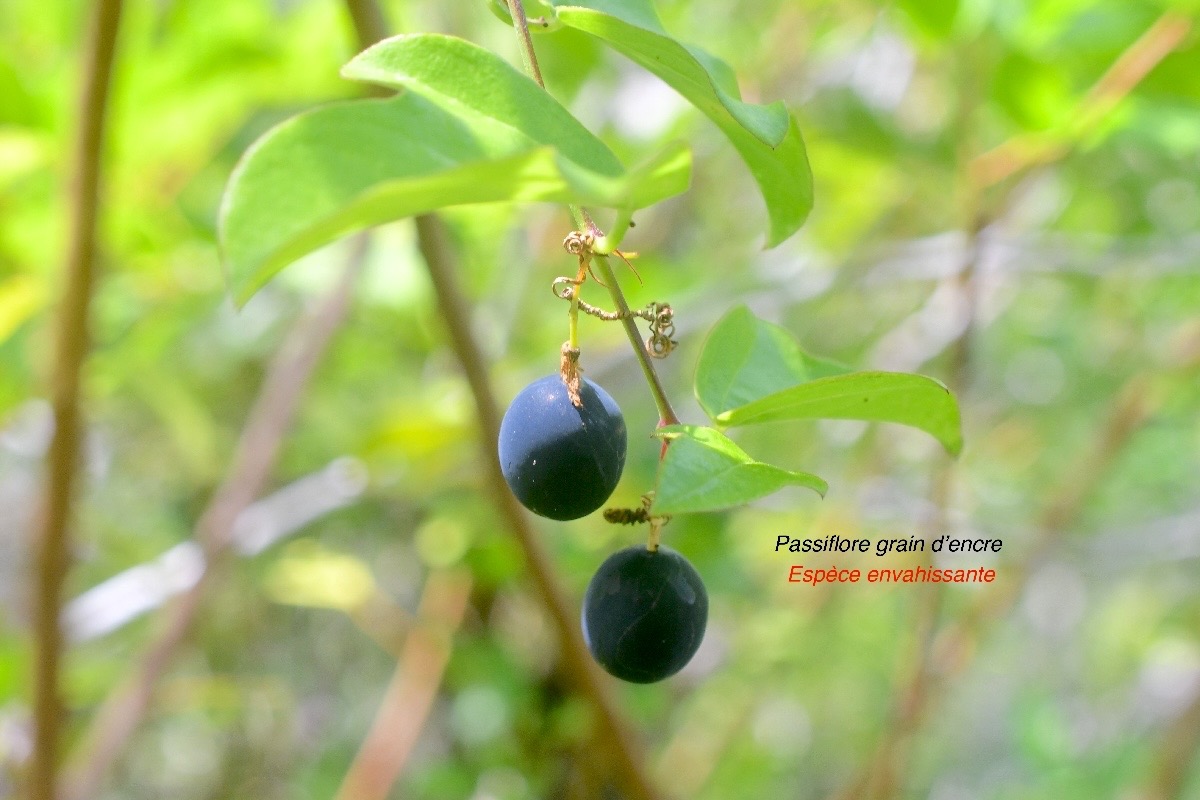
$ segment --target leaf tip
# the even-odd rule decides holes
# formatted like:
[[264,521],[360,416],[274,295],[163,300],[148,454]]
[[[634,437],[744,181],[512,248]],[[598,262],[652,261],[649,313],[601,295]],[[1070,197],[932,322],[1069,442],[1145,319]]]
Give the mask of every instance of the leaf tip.
[[956,458],[960,456],[964,445],[964,441],[962,436],[959,434],[948,440],[942,442],[943,446],[951,457]]

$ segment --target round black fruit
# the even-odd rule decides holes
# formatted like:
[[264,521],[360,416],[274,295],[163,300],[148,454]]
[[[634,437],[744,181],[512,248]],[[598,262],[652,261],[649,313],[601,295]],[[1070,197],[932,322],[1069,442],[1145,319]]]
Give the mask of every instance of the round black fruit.
[[611,495],[621,476],[626,454],[627,432],[621,411],[611,396],[590,380],[582,380],[579,393],[583,408],[577,408],[571,403],[565,382],[556,374],[537,380],[519,393],[505,414],[500,429],[498,449],[502,472],[510,488],[523,505],[536,514],[556,520],[570,520],[582,517],[598,509]]
[[602,564],[588,586],[583,603],[582,619],[584,639],[594,658],[608,672],[623,680],[636,683],[652,683],[673,675],[687,664],[700,646],[706,626],[708,603],[706,590],[698,573],[683,556],[666,546],[652,552],[640,545],[616,552]]

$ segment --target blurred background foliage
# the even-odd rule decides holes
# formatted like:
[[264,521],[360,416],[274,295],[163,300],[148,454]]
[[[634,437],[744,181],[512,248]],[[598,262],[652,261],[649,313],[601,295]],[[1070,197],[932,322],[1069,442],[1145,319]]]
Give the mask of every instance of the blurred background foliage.
[[[752,180],[717,130],[655,79],[573,31],[535,38],[550,90],[627,160],[674,136],[692,142],[697,162],[691,192],[639,214],[628,241],[645,284],[621,274],[632,305],[666,299],[675,307],[681,346],[661,368],[684,421],[701,421],[690,379],[705,331],[737,301],[792,330],[809,350],[864,368],[916,370],[949,382],[962,402],[967,449],[954,465],[926,435],[897,427],[839,423],[770,425],[736,437],[754,456],[829,479],[823,502],[796,488],[739,511],[674,519],[665,540],[694,562],[711,591],[711,622],[703,650],[680,676],[656,686],[612,686],[640,733],[650,772],[679,798],[864,796],[864,776],[895,798],[1200,797],[1200,769],[1192,764],[1200,683],[1200,378],[1200,37],[1190,27],[1196,3],[1165,0],[897,0],[658,0],[667,30],[730,61],[749,100],[783,100],[798,114],[815,176],[816,208],[802,233],[770,252],[761,249],[765,215]],[[556,641],[523,572],[522,556],[482,492],[473,407],[435,308],[407,221],[373,233],[350,315],[318,369],[264,498],[238,535],[261,543],[222,575],[102,798],[332,798],[376,712],[428,574],[465,565],[475,581],[438,696],[393,796],[419,798],[612,797],[590,710],[554,672]],[[214,240],[219,194],[241,151],[275,120],[358,91],[337,70],[357,49],[343,6],[324,0],[166,0],[129,3],[120,40],[104,201],[102,267],[86,393],[89,426],[68,619],[73,640],[67,673],[71,742],[157,630],[154,610],[190,579],[192,526],[222,478],[269,359],[291,325],[334,284],[350,248],[334,244],[288,269],[238,313],[227,300]],[[4,0],[0,23],[0,795],[29,751],[28,528],[48,432],[47,386],[85,3]],[[558,245],[570,222],[559,207],[456,208],[449,219],[501,399],[556,368],[566,315],[549,282],[575,268]],[[776,535],[932,536],[942,532],[1003,538],[996,587],[933,591],[902,587],[799,588],[785,581],[794,557],[773,552]],[[629,465],[612,504],[635,505],[655,476],[654,407],[620,329],[584,318],[584,369],[622,404],[631,433]],[[642,535],[593,518],[537,525],[574,602],[605,555]],[[389,2],[395,30],[453,32],[519,60],[511,32],[479,3]],[[1096,82],[1164,15],[1181,35],[1141,81],[1096,104]],[[1023,169],[998,181],[978,177],[999,146]],[[858,567],[929,563],[929,557],[865,556]],[[926,694],[915,713],[902,701],[915,673]]]

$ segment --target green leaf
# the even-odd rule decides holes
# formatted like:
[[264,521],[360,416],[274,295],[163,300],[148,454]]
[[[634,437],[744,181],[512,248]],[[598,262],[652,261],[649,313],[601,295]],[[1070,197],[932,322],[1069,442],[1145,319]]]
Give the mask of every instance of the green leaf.
[[713,428],[687,425],[675,425],[659,429],[655,435],[672,440],[660,468],[652,509],[655,514],[674,514],[713,511],[742,505],[790,485],[804,486],[824,496],[828,488],[826,482],[817,476],[808,473],[788,471],[753,459],[728,438]]
[[860,372],[851,374],[821,378],[789,388],[719,414],[714,421],[726,427],[796,419],[822,418],[893,422],[921,429],[931,434],[952,454],[957,454],[962,446],[960,415],[955,398],[943,384],[931,378],[915,374],[880,372]]
[[396,98],[342,102],[299,115],[270,130],[246,152],[230,180],[222,202],[219,229],[223,258],[235,301],[243,303],[281,268],[307,253],[355,230],[448,206],[499,201],[577,203],[622,209],[641,208],[687,189],[691,157],[682,145],[673,144],[626,172],[614,155],[540,88],[496,56],[466,42],[443,36],[412,36],[388,40],[358,56],[346,69],[347,74],[410,90]]
[[905,373],[851,372],[845,365],[806,354],[787,330],[755,317],[745,306],[732,309],[710,332],[700,356],[695,379],[695,394],[702,408],[719,426],[728,427],[794,419],[824,418],[895,422],[922,429],[937,438],[950,453],[957,454],[962,446],[960,417],[956,400],[945,386],[932,378]]
[[683,45],[667,35],[648,0],[579,0],[556,3],[559,22],[595,36],[665,81],[718,125],[741,155],[759,186],[770,216],[768,246],[775,246],[799,230],[812,207],[812,179],[805,148],[796,122],[781,102],[763,106],[742,102],[735,77],[729,65],[699,49]]
[[548,93],[496,54],[462,39],[438,34],[399,35],[379,42],[356,56],[341,70],[344,77],[419,94],[453,115],[486,124],[489,136],[499,142],[506,138],[515,146],[526,146],[532,143],[555,146],[566,158],[597,173],[618,177],[624,170],[616,156]]
[[757,318],[744,305],[735,308],[719,321],[709,334],[700,356],[695,379],[695,394],[701,406],[710,417],[715,419],[722,413],[807,381],[850,372],[850,367],[806,354],[785,329]]

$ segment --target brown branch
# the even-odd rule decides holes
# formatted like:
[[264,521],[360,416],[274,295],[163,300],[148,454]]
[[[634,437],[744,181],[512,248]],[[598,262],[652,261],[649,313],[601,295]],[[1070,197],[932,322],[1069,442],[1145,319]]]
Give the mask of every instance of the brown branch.
[[162,627],[123,683],[111,691],[89,726],[69,781],[69,798],[84,800],[98,796],[102,783],[149,709],[157,683],[185,639],[217,571],[226,556],[236,519],[263,492],[282,442],[292,422],[306,386],[320,358],[350,309],[353,285],[361,269],[367,238],[361,235],[349,257],[350,262],[334,291],[313,312],[299,320],[269,365],[260,392],[248,416],[227,475],[196,524],[194,535],[204,548],[207,562],[204,573],[193,587],[161,613]]
[[[363,50],[386,38],[390,35],[389,26],[383,10],[376,0],[346,0],[345,5],[352,22],[358,47]],[[391,94],[385,88],[383,94]]]
[[[438,306],[448,328],[452,346],[467,378],[479,417],[481,449],[487,485],[502,516],[521,547],[535,587],[550,616],[560,643],[564,672],[593,707],[610,746],[620,788],[633,800],[652,800],[659,797],[645,769],[638,744],[617,710],[597,667],[584,645],[575,613],[566,600],[548,556],[539,541],[528,516],[510,492],[503,477],[495,449],[499,437],[500,415],[482,352],[473,337],[468,305],[458,280],[459,266],[442,223],[433,215],[416,217],[419,245],[435,290]],[[346,0],[346,7],[360,36],[359,47],[364,49],[389,35],[376,0]]]
[[994,185],[1029,168],[1055,161],[1067,155],[1074,144],[1086,136],[1168,55],[1179,46],[1193,26],[1190,19],[1176,11],[1167,11],[1124,51],[1081,99],[1068,131],[1016,136],[975,158],[971,165],[971,174],[981,189]]
[[418,611],[420,623],[411,629],[389,686],[381,702],[373,723],[336,796],[336,800],[384,800],[402,771],[432,708],[451,650],[451,637],[462,621],[469,599],[471,583],[469,575],[462,573],[435,572],[428,577]]
[[70,528],[82,429],[79,395],[83,366],[90,345],[89,334],[90,305],[94,287],[97,216],[99,212],[101,158],[104,142],[106,115],[122,5],[121,0],[101,0],[94,5],[87,36],[79,110],[79,134],[74,155],[74,179],[70,200],[70,236],[63,273],[64,291],[59,312],[52,391],[54,432],[47,456],[46,479],[39,526],[35,526],[37,575],[33,606],[35,634],[34,699],[34,747],[28,783],[28,796],[34,800],[55,800],[58,793],[59,747],[64,716],[60,679],[63,640],[60,619],[64,583],[70,566]]

